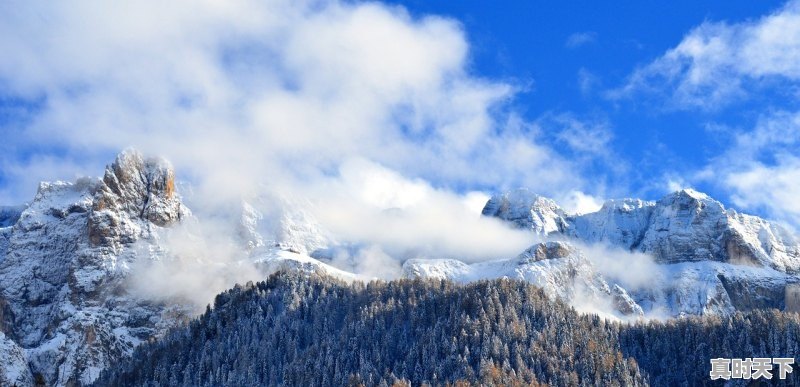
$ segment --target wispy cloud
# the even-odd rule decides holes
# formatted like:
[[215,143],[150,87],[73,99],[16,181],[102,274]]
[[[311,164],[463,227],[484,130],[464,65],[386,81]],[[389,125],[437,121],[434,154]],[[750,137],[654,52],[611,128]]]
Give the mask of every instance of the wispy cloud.
[[578,32],[574,33],[567,38],[565,45],[568,48],[577,48],[585,45],[590,44],[595,42],[597,38],[597,34],[595,32],[587,31],[585,32]]
[[577,74],[577,78],[578,86],[580,91],[583,96],[587,96],[595,90],[600,83],[600,78],[596,75],[590,71],[585,68],[580,68]]
[[800,78],[800,1],[791,1],[775,12],[756,20],[732,24],[721,22],[706,22],[689,32],[677,46],[669,50],[662,56],[635,71],[623,86],[608,93],[612,99],[634,98],[638,96],[651,96],[668,101],[671,108],[694,108],[713,110],[737,100],[747,98],[751,91],[766,86],[779,88],[786,87],[786,82],[796,85]]
[[737,207],[766,213],[772,218],[781,221],[800,229],[800,202],[795,198],[800,197],[800,186],[796,183],[800,177],[800,155],[797,150],[800,149],[800,112],[779,111],[764,115],[751,130],[740,131],[732,136],[731,145],[720,155],[714,158],[705,169],[698,174],[700,180],[712,180],[730,192],[732,201]]

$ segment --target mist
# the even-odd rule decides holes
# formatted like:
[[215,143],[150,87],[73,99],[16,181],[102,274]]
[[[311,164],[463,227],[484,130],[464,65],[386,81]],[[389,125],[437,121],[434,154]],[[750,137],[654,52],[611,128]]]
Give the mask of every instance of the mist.
[[263,280],[266,273],[254,265],[240,243],[233,236],[227,228],[220,228],[224,222],[199,222],[195,219],[190,219],[170,228],[161,230],[157,234],[159,244],[155,246],[148,241],[140,240],[134,244],[135,259],[129,268],[130,274],[127,278],[129,291],[143,298],[164,302],[177,300],[194,306],[199,313],[204,306],[211,302],[216,295],[238,283],[243,284],[249,281]]

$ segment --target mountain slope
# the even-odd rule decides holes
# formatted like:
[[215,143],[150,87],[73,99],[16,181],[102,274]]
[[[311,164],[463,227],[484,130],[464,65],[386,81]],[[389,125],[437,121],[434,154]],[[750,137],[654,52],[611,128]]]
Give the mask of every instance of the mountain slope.
[[[141,346],[133,357],[102,373],[95,386],[210,386],[225,385],[248,386],[279,385],[325,386],[332,385],[486,385],[615,386],[722,385],[708,377],[709,359],[719,357],[793,357],[800,348],[800,319],[797,314],[759,311],[722,318],[709,317],[634,324],[611,323],[594,316],[579,314],[560,301],[548,298],[541,290],[522,281],[505,280],[482,281],[461,285],[441,280],[346,283],[323,277],[279,273],[262,282],[238,287],[218,296],[213,307],[187,327],[174,331],[162,341]],[[792,372],[787,380],[762,380],[768,385],[800,385],[800,373]]]
[[609,336],[608,327],[598,319],[579,315],[562,303],[550,301],[538,288],[516,281],[479,282],[461,286],[441,281],[397,281],[348,284],[322,277],[308,277],[283,273],[269,277],[267,281],[234,289],[218,296],[213,308],[187,327],[170,334],[164,341],[141,347],[131,360],[109,370],[98,379],[96,385],[135,386],[168,385],[214,386],[223,385],[251,386],[276,385],[326,386],[333,385],[386,385],[398,382],[412,385],[453,383],[495,385],[536,385],[540,382],[552,385],[643,385],[644,381],[635,363],[625,359],[615,338]]
[[609,284],[606,280],[580,250],[571,244],[563,242],[548,242],[534,245],[514,259],[481,262],[469,265],[457,260],[435,260],[417,259],[406,261],[403,267],[403,278],[430,278],[451,280],[461,283],[466,283],[483,279],[507,278],[522,280],[542,288],[550,297],[564,300],[586,312],[605,314],[611,313],[623,317],[638,317],[643,315],[642,309],[619,284],[613,283]]
[[[330,265],[336,252],[359,248],[330,234],[313,218],[313,204],[274,196],[251,196],[224,211],[229,221],[214,225],[212,232],[229,235],[232,239],[202,243],[216,234],[191,233],[202,222],[183,204],[170,163],[129,150],[121,153],[106,169],[102,179],[82,178],[74,182],[41,183],[35,198],[27,206],[0,207],[0,370],[0,381],[14,380],[21,386],[40,384],[60,386],[89,384],[109,365],[129,357],[138,345],[157,339],[170,329],[182,325],[203,309],[185,296],[195,288],[174,292],[187,283],[179,280],[186,272],[203,274],[200,281],[209,295],[236,283],[261,279],[278,270],[331,276],[347,281],[365,278]],[[595,213],[571,216],[553,201],[523,190],[493,197],[485,206],[483,215],[497,217],[551,241],[535,244],[514,258],[469,264],[453,259],[410,259],[403,266],[403,276],[454,280],[463,284],[481,280],[508,277],[540,286],[548,296],[565,301],[580,311],[629,320],[708,314],[730,315],[738,311],[770,308],[800,310],[799,239],[779,226],[759,218],[738,213],[695,191],[682,190],[655,202],[630,199],[608,201]],[[182,233],[191,234],[179,243],[212,248],[221,241],[232,257],[218,260],[196,248],[176,253],[173,238]],[[142,267],[164,268],[179,264],[154,279],[136,270]]]
[[[50,386],[84,385],[92,382],[103,368],[130,355],[138,344],[159,338],[168,329],[182,324],[199,312],[196,305],[184,299],[154,298],[133,288],[132,270],[138,267],[175,261],[169,240],[173,228],[196,220],[176,192],[175,173],[167,161],[157,158],[147,158],[135,150],[125,150],[107,167],[102,179],[82,178],[74,182],[42,183],[34,199],[25,207],[3,207],[0,211],[0,332],[0,369],[0,381],[17,380],[18,386],[29,386],[35,382]],[[307,216],[288,209],[268,227],[258,227],[258,211],[244,202],[240,229],[242,237],[235,249],[240,249],[243,262],[225,262],[234,270],[237,265],[252,265],[257,271],[249,274],[259,279],[276,270],[287,269],[331,275],[351,280],[357,277],[300,253],[281,250],[306,251],[324,243]],[[194,270],[216,269],[219,264],[187,257]]]

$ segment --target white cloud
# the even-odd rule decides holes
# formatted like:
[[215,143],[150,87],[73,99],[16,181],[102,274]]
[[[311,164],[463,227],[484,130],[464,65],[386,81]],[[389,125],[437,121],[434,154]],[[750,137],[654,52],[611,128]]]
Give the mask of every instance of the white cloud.
[[[376,245],[385,253],[399,260],[420,256],[457,258],[467,261],[504,258],[515,255],[535,242],[534,235],[524,231],[513,229],[499,220],[480,216],[480,210],[486,202],[486,194],[473,192],[463,195],[436,188],[421,180],[410,180],[384,167],[363,160],[343,166],[338,175],[315,181],[302,187],[302,194],[315,204],[314,215],[324,227],[343,240],[363,245]],[[365,257],[375,256],[368,253]]]
[[[260,1],[238,0],[226,2],[131,2],[119,4],[85,1],[68,4],[25,2],[0,4],[0,49],[14,54],[0,56],[0,95],[43,102],[24,125],[7,137],[1,163],[19,166],[19,152],[57,154],[77,174],[96,173],[115,151],[130,146],[168,157],[184,175],[195,177],[214,197],[227,197],[251,190],[266,179],[278,185],[282,180],[322,176],[351,159],[367,159],[408,176],[460,187],[520,186],[534,183],[551,191],[568,190],[584,184],[569,161],[542,144],[537,134],[507,107],[516,90],[510,84],[476,77],[467,71],[469,48],[462,27],[454,20],[437,17],[411,17],[404,9],[372,3],[345,3],[337,1]],[[25,200],[35,188],[26,189],[22,171],[8,175],[4,199]],[[44,169],[34,158],[25,166],[32,171]]]
[[590,31],[584,32],[578,32],[574,33],[568,37],[564,45],[569,48],[576,48],[588,44],[595,42],[597,38],[597,33]]
[[800,197],[800,187],[797,182],[800,177],[800,157],[797,150],[800,145],[800,114],[781,111],[763,116],[752,130],[739,132],[733,136],[732,145],[722,154],[711,161],[708,166],[697,174],[697,179],[715,182],[729,191],[733,204],[740,208],[766,214],[772,218],[789,224],[795,227],[800,226],[800,207],[796,198]]
[[574,214],[585,214],[598,211],[602,207],[604,200],[587,194],[580,191],[572,191],[563,199],[559,201],[562,207],[567,213]]
[[800,158],[786,155],[773,165],[756,164],[744,170],[738,171],[732,171],[726,175],[724,183],[732,189],[734,193],[732,198],[735,204],[747,208],[765,208],[776,218],[790,221],[795,225],[800,225],[800,201],[797,200],[800,195],[800,188],[797,184],[800,180]]
[[791,1],[775,12],[756,20],[732,24],[721,22],[706,22],[689,32],[679,44],[652,62],[640,68],[631,75],[625,85],[609,94],[613,98],[627,98],[645,94],[665,97],[674,108],[690,108],[713,109],[741,98],[745,98],[750,90],[768,84],[779,87],[785,87],[783,82],[788,81],[794,84],[800,80],[800,1]]
[[462,200],[462,202],[467,209],[471,212],[477,215],[480,215],[487,202],[491,196],[484,192],[476,191],[472,191],[465,194]]
[[[0,96],[37,103],[27,119],[2,128],[8,134],[0,146],[0,164],[5,172],[1,200],[29,200],[36,187],[29,180],[100,173],[116,152],[129,146],[170,159],[181,177],[193,182],[192,207],[195,214],[225,214],[244,197],[257,196],[265,189],[284,197],[306,199],[315,204],[315,217],[339,239],[370,247],[357,255],[363,270],[387,276],[398,268],[386,261],[412,255],[449,256],[471,261],[515,255],[532,243],[532,236],[476,214],[486,197],[480,190],[528,185],[539,193],[559,197],[590,188],[580,175],[583,158],[573,160],[543,144],[542,138],[553,135],[549,125],[526,123],[509,104],[516,90],[508,83],[480,78],[469,72],[469,45],[459,22],[435,16],[413,17],[402,8],[371,3],[324,0],[276,0],[95,2],[86,0],[67,3],[34,2],[0,3],[0,51],[14,54],[0,56]],[[221,235],[196,249],[177,238],[172,252],[190,258],[205,251],[228,257],[215,262],[240,262],[240,258],[226,246],[232,235]],[[565,134],[562,140],[589,155],[606,140],[600,137],[575,142]],[[166,282],[173,270],[182,271],[184,260],[178,260],[176,268],[153,266],[150,277]],[[179,282],[203,283],[194,272],[187,271]],[[230,224],[204,224],[202,229],[225,230]],[[586,197],[576,197],[576,208],[586,207]],[[235,272],[218,277],[240,279]]]
[[580,68],[577,74],[577,80],[579,89],[582,95],[586,96],[590,94],[598,85],[600,83],[600,79],[595,74],[584,68]]
[[559,115],[552,118],[554,122],[560,125],[561,129],[556,136],[558,140],[563,142],[571,149],[578,153],[585,155],[611,155],[611,148],[609,144],[613,137],[608,125],[605,121],[595,121],[595,122],[579,120],[570,115]]

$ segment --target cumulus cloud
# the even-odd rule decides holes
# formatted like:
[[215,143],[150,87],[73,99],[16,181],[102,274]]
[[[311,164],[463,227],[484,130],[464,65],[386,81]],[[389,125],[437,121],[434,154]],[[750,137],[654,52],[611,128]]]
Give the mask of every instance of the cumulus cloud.
[[1,158],[4,169],[4,201],[26,200],[33,191],[28,181],[58,163],[61,168],[42,177],[94,174],[120,149],[131,146],[169,158],[183,176],[196,182],[198,195],[222,200],[260,189],[261,183],[296,185],[330,175],[350,160],[364,158],[413,179],[423,179],[437,186],[479,190],[527,185],[547,195],[584,188],[585,183],[576,172],[575,163],[542,144],[543,130],[518,117],[508,105],[516,89],[508,83],[480,78],[468,71],[469,46],[458,22],[436,16],[412,17],[403,8],[371,3],[350,3],[335,1],[260,1],[238,0],[227,2],[174,2],[168,5],[152,1],[111,4],[83,1],[67,5],[35,2],[1,4],[0,49],[14,54],[0,57],[0,93],[5,100],[21,101],[26,118],[8,125]]
[[628,290],[639,290],[644,289],[661,280],[664,274],[663,269],[650,255],[639,252],[625,250],[620,248],[602,244],[579,244],[581,249],[603,276],[612,281],[618,283]]
[[666,99],[673,108],[697,108],[711,110],[748,96],[749,92],[768,85],[783,88],[788,82],[796,86],[800,78],[800,1],[793,0],[774,12],[756,20],[732,24],[721,22],[705,22],[688,33],[679,44],[652,62],[636,70],[629,78],[625,85],[609,93],[610,97],[617,99],[648,95]]
[[[459,22],[436,16],[414,17],[401,7],[373,3],[318,0],[127,2],[113,3],[86,1],[68,3],[13,2],[0,3],[0,50],[14,55],[0,55],[0,97],[17,105],[3,123],[4,137],[0,150],[2,201],[26,201],[35,192],[34,178],[66,178],[100,172],[119,150],[130,146],[171,159],[180,177],[192,183],[191,206],[198,217],[223,214],[244,197],[253,197],[266,190],[315,203],[317,219],[344,239],[370,246],[361,256],[383,258],[420,254],[457,255],[466,260],[516,254],[531,242],[529,236],[477,215],[485,190],[527,185],[537,192],[554,196],[587,189],[576,162],[544,145],[548,129],[515,115],[511,102],[517,89],[508,82],[481,78],[469,71],[469,44]],[[208,248],[222,262],[239,262],[224,240]],[[174,249],[182,258],[200,254],[176,236]],[[238,274],[219,276],[239,280]]]
[[612,99],[651,97],[671,108],[684,109],[717,110],[737,101],[767,95],[780,97],[767,99],[768,105],[762,108],[761,116],[753,127],[745,130],[724,126],[722,131],[712,123],[709,127],[721,141],[729,141],[729,145],[696,172],[678,177],[673,173],[667,175],[669,189],[701,182],[719,187],[728,193],[732,203],[739,208],[763,214],[796,227],[800,224],[800,212],[795,199],[800,193],[793,182],[799,177],[800,114],[791,111],[800,81],[800,1],[792,0],[773,12],[760,18],[737,23],[705,22],[688,33],[679,44],[657,59],[633,72],[623,86],[608,93]]
[[604,201],[603,199],[587,194],[581,191],[572,191],[559,201],[562,207],[567,213],[574,214],[583,214],[595,212],[601,209]]
[[[515,90],[511,84],[479,78],[467,71],[469,48],[462,27],[453,20],[432,16],[413,18],[402,8],[370,3],[347,3],[335,1],[236,1],[224,2],[175,2],[168,5],[152,1],[109,4],[87,1],[67,5],[33,2],[3,4],[0,28],[0,49],[16,54],[0,57],[0,91],[3,97],[38,106],[23,125],[8,136],[2,164],[20,164],[16,157],[22,152],[56,154],[81,174],[97,171],[117,149],[132,146],[170,158],[180,171],[210,186],[216,197],[257,189],[257,181],[316,177],[327,173],[354,156],[369,159],[413,178],[422,178],[442,185],[487,187],[536,183],[543,188],[581,184],[569,167],[570,163],[542,144],[528,125],[508,110]],[[5,177],[14,188],[25,173],[19,170]],[[15,191],[4,194],[9,199],[25,199],[26,192]],[[43,168],[34,158],[23,164],[32,171]]]

